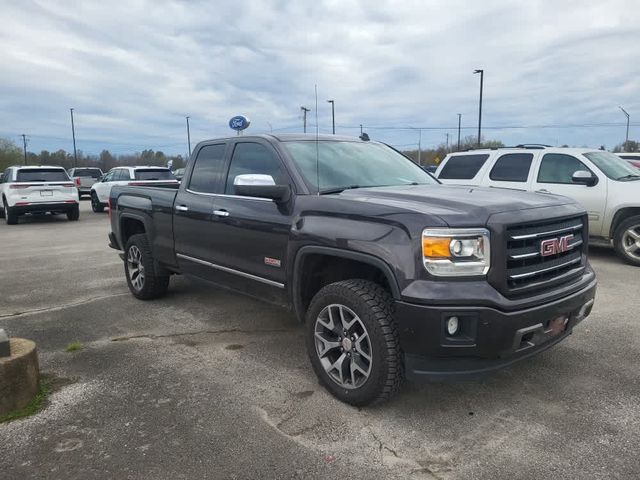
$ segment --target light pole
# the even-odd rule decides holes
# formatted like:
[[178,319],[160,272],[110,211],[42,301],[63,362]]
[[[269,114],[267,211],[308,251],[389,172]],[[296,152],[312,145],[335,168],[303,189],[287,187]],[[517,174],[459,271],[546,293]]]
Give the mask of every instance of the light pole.
[[306,130],[307,124],[307,112],[311,111],[310,110],[309,108],[302,106],[300,108],[303,112],[303,132],[306,133],[307,129]]
[[188,116],[186,116],[187,135],[188,139],[188,147],[189,157],[191,156],[191,152],[190,133],[190,126],[189,121],[190,117]]
[[332,115],[332,132],[335,136],[335,101],[333,100],[327,100],[328,103],[331,103]]
[[26,135],[24,134],[22,134],[24,152],[24,164],[27,165],[27,150]]
[[627,118],[626,127],[626,134],[624,147],[624,151],[626,151],[628,144],[629,134],[629,130],[630,116],[622,106],[619,106],[619,107],[626,117]]
[[74,120],[74,116],[73,114],[74,108],[70,108],[71,119],[72,133],[73,142],[74,154],[74,166],[76,167],[78,166],[77,155],[76,144],[75,135]]
[[477,143],[479,147],[481,144],[481,131],[482,111],[483,89],[483,81],[484,71],[485,70],[481,69],[474,70],[474,74],[480,73],[480,88],[479,105],[479,109],[478,132],[478,136]]
[[460,149],[460,145],[461,127],[461,118],[462,114],[458,113],[458,129],[457,148],[458,152]]

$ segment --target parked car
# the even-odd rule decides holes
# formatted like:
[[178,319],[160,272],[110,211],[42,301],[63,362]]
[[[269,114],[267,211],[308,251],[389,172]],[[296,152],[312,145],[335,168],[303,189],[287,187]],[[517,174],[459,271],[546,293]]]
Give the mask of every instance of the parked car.
[[438,167],[436,166],[438,165],[427,165],[422,167],[426,172],[433,174],[435,173]]
[[540,146],[505,148],[491,150],[477,150],[453,153],[446,156],[435,175],[442,183],[507,188],[567,196],[579,202],[587,209],[589,217],[589,241],[596,244],[613,245],[621,258],[633,265],[640,266],[640,172],[625,161],[610,152],[580,148],[560,148]]
[[185,168],[179,168],[174,171],[173,172],[173,173],[175,177],[178,181],[181,181],[183,177],[185,172]]
[[63,167],[48,166],[12,166],[5,170],[0,180],[0,190],[2,206],[0,217],[4,217],[7,224],[16,224],[20,216],[27,214],[36,214],[49,213],[53,214],[66,213],[68,219],[76,222],[79,218],[78,190]]
[[90,167],[78,167],[69,169],[68,174],[70,178],[74,180],[79,193],[79,198],[83,195],[90,195],[92,185],[102,177],[103,173],[100,168]]
[[151,166],[141,166],[139,167],[116,167],[112,169],[100,179],[100,181],[93,184],[90,190],[92,210],[95,212],[103,212],[107,204],[111,188],[115,185],[144,185],[169,184],[177,184],[179,183],[168,168]]
[[617,155],[621,158],[626,160],[636,168],[640,168],[640,153],[634,153],[619,153],[615,154]]
[[597,278],[587,260],[587,217],[585,209],[569,198],[506,190],[444,186],[399,152],[383,144],[348,137],[304,135],[263,135],[217,139],[197,144],[180,187],[164,188],[117,186],[110,191],[111,223],[110,246],[123,252],[125,278],[133,296],[145,300],[165,295],[171,274],[190,274],[247,294],[290,307],[305,326],[305,339],[311,364],[323,385],[338,399],[358,406],[383,400],[397,391],[405,374],[411,380],[472,376],[502,367],[542,351],[563,339],[592,311]]

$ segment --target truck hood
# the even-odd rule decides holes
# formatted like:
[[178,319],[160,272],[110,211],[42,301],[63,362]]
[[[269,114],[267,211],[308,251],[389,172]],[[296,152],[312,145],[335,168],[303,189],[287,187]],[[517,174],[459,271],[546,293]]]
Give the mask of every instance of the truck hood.
[[407,210],[427,215],[435,215],[451,226],[466,226],[486,224],[491,216],[499,213],[526,210],[572,204],[576,205],[575,201],[566,197],[549,194],[533,193],[512,189],[476,187],[438,184],[432,185],[377,187],[346,190],[338,195],[341,199]]

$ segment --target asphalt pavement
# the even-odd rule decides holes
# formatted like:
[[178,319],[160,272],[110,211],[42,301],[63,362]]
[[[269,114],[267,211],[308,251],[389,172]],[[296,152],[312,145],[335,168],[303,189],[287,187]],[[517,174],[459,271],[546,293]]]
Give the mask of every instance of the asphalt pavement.
[[[0,425],[0,479],[104,479],[331,478],[500,479],[551,478],[576,479],[633,479],[640,477],[640,336],[638,328],[640,269],[625,265],[608,249],[591,249],[591,260],[600,280],[594,312],[563,342],[542,354],[475,382],[406,384],[399,396],[384,405],[358,409],[338,402],[319,386],[306,356],[301,328],[290,312],[187,278],[173,277],[168,296],[153,302],[138,301],[128,293],[118,253],[107,247],[108,215],[92,213],[86,200],[82,202],[80,222],[68,222],[65,216],[30,218],[13,227],[0,222],[0,326],[13,335],[37,341],[42,371],[60,385],[42,412],[29,418]],[[83,349],[68,354],[64,348],[73,341],[81,342]]]

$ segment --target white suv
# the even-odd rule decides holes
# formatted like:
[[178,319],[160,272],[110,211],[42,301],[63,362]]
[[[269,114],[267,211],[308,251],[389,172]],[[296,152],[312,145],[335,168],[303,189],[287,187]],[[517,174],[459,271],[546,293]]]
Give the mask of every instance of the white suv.
[[79,219],[79,196],[76,186],[62,167],[48,166],[14,166],[6,169],[0,179],[0,199],[2,208],[0,216],[5,218],[7,224],[17,224],[19,216],[26,214],[41,213],[66,213],[69,220],[75,221]]
[[173,183],[180,184],[169,168],[149,166],[143,167],[115,167],[108,172],[98,181],[91,186],[91,204],[94,212],[102,212],[107,204],[111,189],[115,185],[148,185]]
[[613,245],[619,255],[630,264],[640,266],[640,172],[630,164],[613,154],[605,151],[581,148],[559,148],[536,145],[526,145],[513,148],[504,148],[492,150],[477,150],[452,153],[446,156],[434,175],[443,183],[518,189],[547,194],[555,194],[567,196],[581,203],[588,212],[590,243]]

